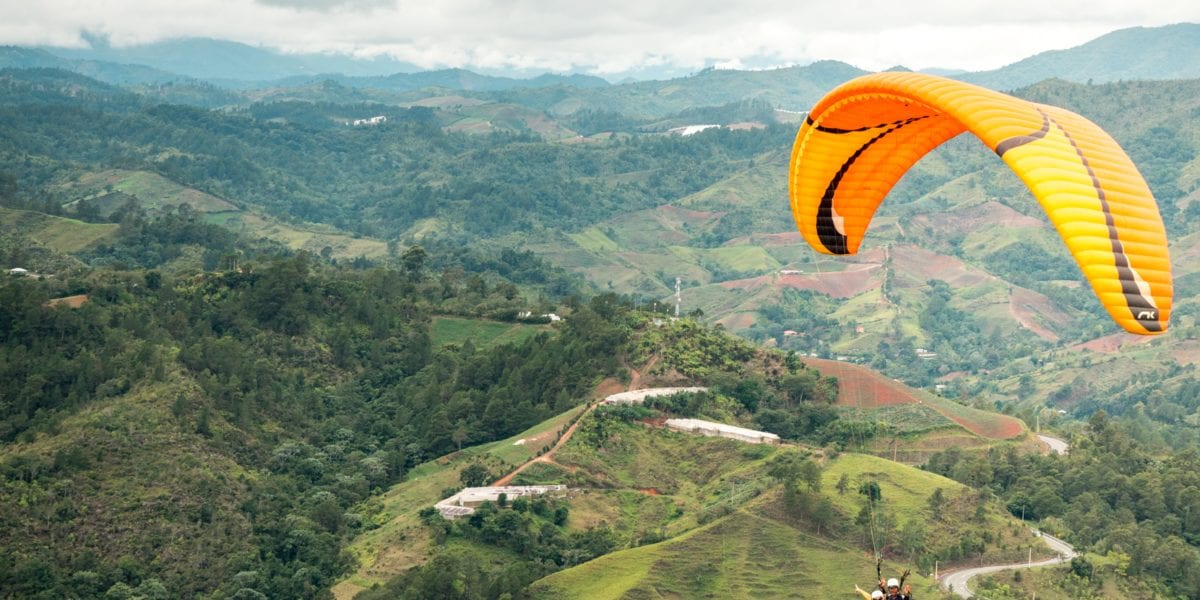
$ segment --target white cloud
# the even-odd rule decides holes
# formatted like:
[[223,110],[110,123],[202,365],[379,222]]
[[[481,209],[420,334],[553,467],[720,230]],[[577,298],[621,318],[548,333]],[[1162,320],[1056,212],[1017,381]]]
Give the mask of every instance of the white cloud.
[[534,70],[563,70],[582,67],[597,73],[617,73],[655,64],[694,69],[707,65],[796,64],[829,57],[874,70],[894,66],[981,69],[998,67],[1044,50],[1074,46],[1117,28],[1200,20],[1200,5],[1191,0],[1160,0],[1153,3],[1104,0],[1009,0],[1005,2],[971,2],[967,0],[926,0],[922,2],[871,0],[800,1],[624,0],[585,3],[566,0],[334,0],[41,0],[0,3],[0,44],[82,45],[82,30],[104,35],[115,45],[138,44],[176,37],[214,37],[297,52],[339,52],[361,56],[387,55],[425,67],[524,68]]

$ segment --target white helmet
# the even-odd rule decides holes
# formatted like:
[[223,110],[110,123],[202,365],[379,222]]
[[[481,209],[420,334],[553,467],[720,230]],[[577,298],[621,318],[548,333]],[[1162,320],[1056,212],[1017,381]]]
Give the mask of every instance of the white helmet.
[[878,600],[884,598],[884,594],[882,591],[878,590],[874,590],[871,595],[872,600]]
[[889,588],[895,587],[898,588],[899,586],[899,582],[896,578],[891,578],[887,580],[886,586]]

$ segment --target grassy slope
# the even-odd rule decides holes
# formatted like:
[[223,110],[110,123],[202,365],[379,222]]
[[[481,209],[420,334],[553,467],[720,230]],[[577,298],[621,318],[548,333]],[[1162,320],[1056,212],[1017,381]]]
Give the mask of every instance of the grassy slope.
[[816,359],[805,359],[806,363],[816,368],[823,374],[839,378],[839,404],[864,411],[873,418],[887,418],[886,414],[875,415],[872,410],[881,406],[911,405],[918,404],[930,408],[949,421],[957,424],[979,436],[994,440],[1016,439],[1026,434],[1026,428],[1020,420],[1009,416],[968,407],[924,391],[911,388],[864,367],[844,362]]
[[239,211],[238,207],[227,201],[207,193],[178,184],[158,174],[150,172],[113,169],[84,174],[76,180],[59,187],[74,202],[85,199],[99,199],[98,208],[102,214],[108,214],[121,207],[101,200],[108,191],[118,191],[137,198],[142,207],[148,210],[187,204],[200,213],[210,213]]
[[[109,190],[121,192],[133,197],[148,211],[187,203],[209,222],[227,227],[251,238],[264,237],[281,242],[293,249],[319,254],[323,248],[330,247],[333,258],[352,259],[361,256],[376,258],[387,255],[387,245],[382,241],[352,236],[329,226],[314,224],[299,226],[283,223],[259,214],[242,210],[226,200],[177,183],[157,174],[143,171],[106,170],[85,174],[73,181],[61,185],[60,190],[70,203],[80,200],[101,197]],[[60,227],[45,232],[46,238],[31,236],[41,242],[58,244],[63,252],[73,252],[95,242],[101,234]],[[100,200],[99,207],[101,214],[107,214],[120,207]],[[95,228],[103,227],[106,235],[116,231],[116,225],[91,225]]]
[[115,224],[93,224],[67,218],[57,217],[35,212],[0,208],[0,226],[7,230],[17,231],[34,241],[56,252],[67,253],[79,251],[92,245],[112,238],[119,227]]
[[548,326],[511,323],[452,317],[434,317],[431,326],[431,340],[434,347],[439,347],[446,344],[461,344],[469,338],[478,349],[490,348],[502,344],[518,344],[541,331],[549,330]]
[[[584,407],[580,406],[537,425],[511,438],[473,447],[426,463],[413,469],[404,482],[395,486],[378,499],[373,521],[375,528],[361,535],[350,545],[349,550],[359,561],[359,569],[333,588],[337,598],[350,598],[359,591],[377,583],[381,584],[393,576],[426,560],[430,542],[427,532],[419,523],[416,513],[441,499],[443,490],[460,486],[459,473],[465,466],[480,460],[497,471],[506,471],[534,456],[542,446],[553,441],[555,434]],[[527,440],[525,444],[514,444],[521,439]]]
[[[544,578],[533,586],[534,598],[615,600],[625,598],[794,598],[798,596],[818,598],[849,597],[855,583],[868,587],[874,576],[874,561],[860,551],[811,536],[749,510],[744,510],[665,542],[618,552]],[[920,578],[913,578],[916,593],[928,593],[929,584]],[[885,567],[890,571],[902,570],[901,565],[890,563]]]
[[[746,445],[730,440],[699,437],[633,423],[606,421],[599,446],[595,446],[595,421],[589,416],[550,464],[538,464],[522,473],[513,484],[566,483],[572,489],[569,528],[577,531],[606,525],[626,549],[549,577],[534,587],[542,597],[582,598],[617,597],[789,597],[798,589],[811,589],[821,598],[851,590],[854,582],[868,583],[874,572],[862,539],[845,527],[838,538],[820,538],[800,530],[782,514],[778,483],[766,474],[769,463],[781,453],[812,454],[806,449]],[[433,548],[415,514],[438,500],[444,490],[458,485],[458,470],[473,461],[514,465],[534,455],[575,412],[559,416],[510,439],[464,450],[421,466],[379,500],[374,522],[379,526],[358,538],[350,547],[361,563],[358,571],[333,589],[338,598],[349,598],[358,591],[425,561]],[[847,453],[827,463],[822,485],[846,524],[852,519],[862,501],[852,490],[868,477],[880,483],[889,510],[903,523],[911,518],[925,519],[929,494],[940,486],[949,497],[962,494],[963,487],[952,481],[872,456]],[[901,404],[883,410],[906,411],[907,426],[929,445],[951,444],[986,445],[987,441],[956,427],[927,404]],[[937,535],[959,535],[972,515],[951,517]],[[991,506],[986,518],[996,529],[1010,523]],[[850,493],[834,495],[832,490],[843,475],[850,479]],[[1015,530],[997,537],[1016,545],[1023,534]],[[895,533],[881,544],[895,545]],[[920,580],[917,590],[927,591],[928,584]]]
[[[656,544],[622,550],[542,579],[533,586],[535,598],[596,599],[641,598],[793,598],[798,595],[817,598],[849,597],[855,584],[867,586],[874,577],[874,562],[869,551],[848,530],[835,537],[820,537],[799,529],[782,517],[777,487],[747,501],[729,515]],[[940,531],[929,528],[929,535],[947,541],[962,533],[974,517],[959,510],[971,502],[963,486],[945,478],[867,455],[845,454],[827,463],[821,486],[842,515],[853,516],[861,507],[861,497],[851,491],[842,495],[833,491],[839,478],[847,476],[852,490],[868,478],[879,482],[887,511],[896,515],[900,524],[912,519],[924,522],[931,519],[927,500],[934,489],[941,488],[948,498],[955,498],[941,516]],[[1034,542],[1027,532],[992,507],[984,512],[984,520],[1006,549],[989,551],[988,560],[1018,554]],[[918,575],[912,579],[915,593],[932,596],[932,582]],[[896,544],[896,533],[880,533],[877,542],[884,547]],[[898,572],[912,565],[888,561],[885,572]]]

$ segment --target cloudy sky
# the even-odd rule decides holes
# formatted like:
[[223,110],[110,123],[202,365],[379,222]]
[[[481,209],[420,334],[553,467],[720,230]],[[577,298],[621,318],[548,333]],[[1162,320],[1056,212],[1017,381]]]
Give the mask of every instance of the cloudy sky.
[[1072,47],[1119,28],[1200,21],[1200,3],[1195,0],[1018,0],[979,2],[968,0],[769,0],[619,0],[584,2],[576,0],[0,0],[0,44],[82,46],[81,31],[105,37],[116,47],[179,37],[212,37],[294,52],[338,52],[366,57],[385,55],[426,68],[457,67],[546,71],[581,71],[604,76],[666,66],[686,70],[708,66],[750,68],[803,64],[819,59],[838,59],[869,70],[901,65],[916,69],[937,67],[976,70],[996,68],[1044,50]]

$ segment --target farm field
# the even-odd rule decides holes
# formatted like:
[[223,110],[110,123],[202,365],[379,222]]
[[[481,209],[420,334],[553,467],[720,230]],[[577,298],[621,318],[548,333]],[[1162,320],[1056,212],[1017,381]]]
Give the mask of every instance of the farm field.
[[440,347],[447,344],[460,344],[470,339],[477,348],[489,348],[497,345],[511,343],[520,343],[540,331],[546,331],[550,327],[546,325],[534,325],[452,317],[434,317],[431,329],[431,340],[434,347]]

